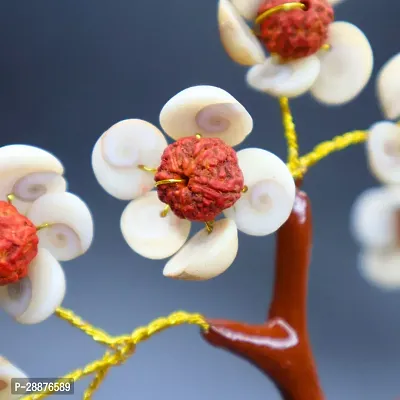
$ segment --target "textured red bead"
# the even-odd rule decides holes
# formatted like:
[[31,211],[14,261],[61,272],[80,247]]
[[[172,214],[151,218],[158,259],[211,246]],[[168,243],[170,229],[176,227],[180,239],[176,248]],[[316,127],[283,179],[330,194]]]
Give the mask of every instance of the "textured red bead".
[[187,137],[179,140],[167,147],[162,156],[162,160],[155,176],[155,181],[170,179],[184,179],[183,183],[164,184],[157,187],[159,199],[170,206],[171,210],[180,218],[195,221],[211,221],[224,210],[234,205],[241,195],[244,185],[244,178],[238,163],[236,152],[221,140],[217,138],[205,138]]
[[14,206],[4,201],[0,201],[0,286],[2,286],[16,282],[25,277],[28,273],[28,267],[32,260],[36,257],[38,250],[38,242],[37,229],[28,218],[20,214]]
[[[305,10],[299,9],[293,9],[289,11],[279,11],[266,18],[260,25],[260,38],[269,53],[278,55],[283,59],[297,59],[311,55],[317,52],[326,42],[328,34],[328,28],[334,19],[334,12],[332,7],[327,0],[304,0],[300,2],[306,6]],[[259,9],[258,15],[277,6],[292,2],[294,0],[265,0],[262,4]]]

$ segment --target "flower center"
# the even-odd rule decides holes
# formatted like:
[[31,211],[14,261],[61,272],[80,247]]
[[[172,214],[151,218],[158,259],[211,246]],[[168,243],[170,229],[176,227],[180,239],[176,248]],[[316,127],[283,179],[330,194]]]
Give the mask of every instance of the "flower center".
[[243,175],[240,169],[235,151],[220,139],[203,137],[197,135],[192,137],[185,137],[168,146],[162,157],[162,161],[155,175],[156,186],[159,198],[163,203],[167,204],[174,213],[180,218],[192,221],[210,222],[214,220],[223,210],[232,206],[239,199],[244,188],[244,182]]
[[18,212],[18,211],[11,203],[4,201],[0,201],[0,286],[6,285],[17,282],[23,278],[28,274],[28,267],[31,261],[36,257],[38,250],[38,240],[37,229],[33,223],[26,217]]

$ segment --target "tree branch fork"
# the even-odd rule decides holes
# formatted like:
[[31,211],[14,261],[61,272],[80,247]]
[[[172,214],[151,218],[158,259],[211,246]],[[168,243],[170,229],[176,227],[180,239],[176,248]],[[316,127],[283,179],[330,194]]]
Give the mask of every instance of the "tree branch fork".
[[295,203],[290,217],[278,231],[276,239],[275,273],[274,292],[265,323],[254,325],[234,321],[207,319],[210,327],[203,335],[204,339],[213,346],[224,349],[245,359],[254,365],[273,381],[285,400],[325,400],[324,394],[320,386],[309,338],[307,326],[307,305],[308,275],[312,243],[312,220],[310,200],[304,191],[297,189]]

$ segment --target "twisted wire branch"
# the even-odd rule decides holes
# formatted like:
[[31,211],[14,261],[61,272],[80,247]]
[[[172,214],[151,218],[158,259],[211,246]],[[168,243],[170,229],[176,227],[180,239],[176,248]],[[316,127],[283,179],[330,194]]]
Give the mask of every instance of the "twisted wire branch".
[[[70,379],[77,381],[91,374],[96,374],[83,396],[83,400],[90,400],[105,378],[112,367],[123,364],[134,352],[137,344],[148,339],[154,335],[174,326],[186,324],[195,325],[199,326],[202,330],[207,331],[209,325],[201,314],[193,313],[189,313],[182,311],[175,312],[166,317],[159,318],[151,322],[146,326],[140,327],[136,329],[130,334],[113,337],[107,334],[101,329],[95,327],[84,321],[72,311],[61,307],[56,310],[56,315],[82,331],[96,341],[109,347],[111,349],[106,351],[102,358],[95,360],[84,367],[71,372],[63,376],[62,379]],[[43,392],[23,397],[23,400],[36,400],[43,399],[51,395],[51,392]]]
[[294,123],[292,114],[290,108],[288,98],[282,96],[279,100],[281,111],[282,118],[282,122],[284,129],[284,133],[286,140],[287,144],[287,148],[288,158],[287,163],[288,167],[291,172],[295,171],[299,171],[299,179],[301,174],[302,168],[299,156],[299,148],[297,135],[296,128]]
[[[83,400],[90,400],[106,377],[112,367],[122,364],[133,355],[137,344],[146,340],[154,335],[172,327],[185,324],[198,325],[202,331],[207,332],[210,326],[206,320],[201,314],[178,311],[167,316],[156,319],[145,326],[137,328],[130,334],[118,336],[113,336],[85,321],[71,310],[60,307],[55,311],[57,316],[83,332],[99,343],[106,346],[107,350],[102,357],[88,364],[84,367],[65,375],[61,379],[69,378],[76,381],[93,374],[93,379],[84,393]],[[309,168],[331,154],[345,149],[350,146],[364,142],[367,138],[368,131],[358,130],[345,133],[330,140],[320,143],[310,152],[300,158],[296,129],[287,98],[279,99],[282,116],[282,122],[287,145],[288,158],[287,163],[289,169],[295,179],[301,179]],[[23,397],[23,400],[39,400],[50,396],[52,392],[44,392]]]
[[329,155],[335,152],[341,151],[353,145],[359,144],[365,142],[368,136],[368,132],[364,130],[354,130],[335,137],[331,140],[322,142],[316,146],[313,150],[300,158],[300,167],[297,169],[291,171],[294,178],[298,178],[302,176],[309,168],[317,163]]

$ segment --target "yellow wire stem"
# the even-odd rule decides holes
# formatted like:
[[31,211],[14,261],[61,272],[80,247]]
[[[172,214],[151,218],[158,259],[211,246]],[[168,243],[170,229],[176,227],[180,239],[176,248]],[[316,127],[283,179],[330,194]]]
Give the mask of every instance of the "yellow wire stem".
[[143,165],[138,165],[138,168],[146,172],[152,173],[156,173],[157,172],[157,168],[154,168]]
[[[186,324],[195,325],[199,326],[202,330],[207,331],[210,327],[202,315],[196,313],[192,314],[184,311],[178,311],[173,313],[166,317],[162,317],[155,320],[146,326],[140,327],[136,329],[130,334],[113,337],[109,335],[102,330],[91,325],[75,314],[70,310],[62,308],[58,308],[55,315],[87,334],[99,343],[108,345],[112,350],[105,353],[103,357],[92,362],[83,368],[74,371],[62,377],[72,379],[76,381],[92,374],[96,374],[94,378],[87,389],[84,394],[84,400],[90,400],[94,393],[99,387],[111,368],[123,364],[134,352],[137,344],[144,341],[157,334],[171,327]],[[23,400],[37,400],[44,399],[53,393],[48,392],[46,393],[39,393],[23,397]]]
[[364,130],[359,130],[351,131],[335,137],[331,140],[319,143],[311,152],[301,157],[299,155],[299,151],[298,138],[292,114],[290,108],[288,98],[283,97],[279,99],[280,105],[285,138],[286,138],[288,155],[287,166],[295,179],[301,179],[310,167],[314,165],[321,160],[331,154],[345,149],[350,146],[365,142],[368,136],[368,132]]
[[60,307],[56,310],[55,315],[61,319],[67,322],[72,326],[80,330],[89,336],[95,341],[103,345],[113,347],[115,343],[115,339],[107,333],[100,329],[93,326],[78,316],[71,310],[64,308]]
[[351,146],[365,142],[368,136],[368,131],[362,130],[354,130],[335,137],[331,140],[320,143],[310,152],[300,158],[300,167],[292,171],[292,174],[295,179],[303,176],[308,169],[329,155],[336,152],[341,151]]
[[36,230],[39,231],[43,229],[47,228],[51,226],[52,225],[48,223],[44,223],[36,227]]
[[211,234],[213,232],[214,226],[214,221],[207,221],[206,223],[205,221],[205,226],[208,233],[209,234]]
[[107,366],[97,371],[96,375],[85,391],[83,395],[83,400],[88,400],[92,399],[93,394],[96,392],[106,377],[111,367]]
[[267,10],[258,16],[255,20],[255,24],[258,25],[260,24],[268,18],[273,15],[279,12],[283,11],[287,12],[296,9],[306,10],[306,5],[299,1],[295,1],[297,2],[291,2],[279,5],[271,8]]
[[161,212],[160,211],[160,216],[163,218],[165,218],[168,214],[170,211],[170,206],[168,205],[167,204]]
[[15,196],[13,193],[11,193],[6,196],[6,197],[9,204],[12,204],[13,200],[14,202]]
[[323,45],[322,46],[320,50],[327,51],[329,51],[331,49],[331,45],[327,43]]
[[289,104],[289,101],[287,97],[283,97],[279,99],[280,109],[281,107],[282,122],[284,129],[284,133],[286,140],[287,144],[288,158],[287,162],[290,172],[296,171],[300,169],[299,148],[297,135],[295,126]]
[[253,32],[255,36],[259,36],[260,26],[260,24],[273,15],[280,12],[285,12],[297,9],[305,10],[306,9],[306,5],[299,1],[295,1],[297,2],[291,2],[275,6],[265,11],[258,16],[257,17],[254,21],[254,23]]
[[169,184],[182,183],[186,181],[183,179],[164,179],[166,180],[161,180],[156,182],[155,185],[155,187],[157,187],[161,185]]

